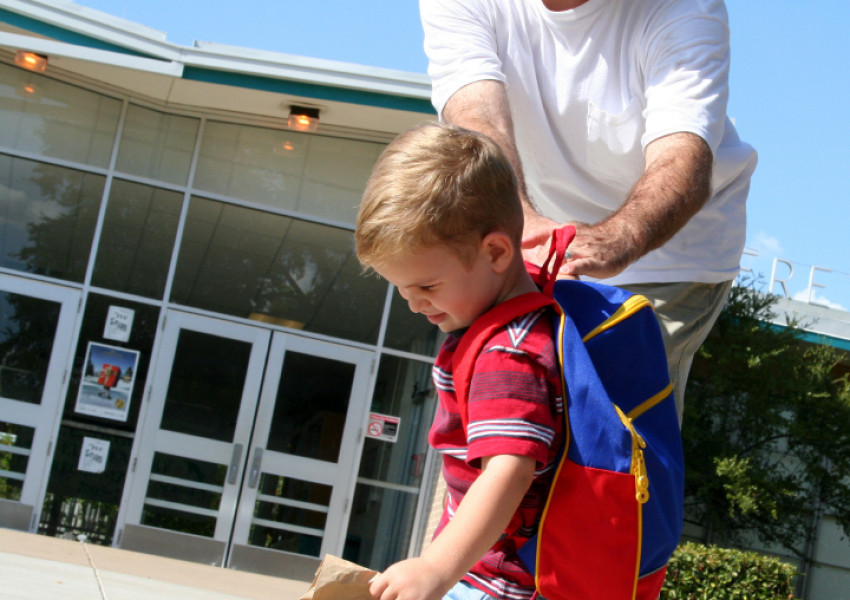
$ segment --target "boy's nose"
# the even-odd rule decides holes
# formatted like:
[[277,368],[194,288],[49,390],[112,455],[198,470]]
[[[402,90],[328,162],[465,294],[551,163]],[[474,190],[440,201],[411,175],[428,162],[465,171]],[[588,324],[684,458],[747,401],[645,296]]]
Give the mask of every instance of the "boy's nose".
[[428,301],[425,299],[412,294],[410,294],[407,298],[410,310],[415,313],[419,313],[423,311],[428,305]]

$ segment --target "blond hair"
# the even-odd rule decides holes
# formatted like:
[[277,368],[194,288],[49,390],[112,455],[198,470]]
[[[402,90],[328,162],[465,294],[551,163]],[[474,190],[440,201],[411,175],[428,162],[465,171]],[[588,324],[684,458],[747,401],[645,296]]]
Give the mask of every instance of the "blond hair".
[[402,133],[386,148],[378,160],[367,183],[356,222],[355,241],[358,258],[365,267],[380,265],[395,256],[409,254],[421,248],[436,245],[448,245],[464,262],[485,235],[497,230],[508,234],[519,248],[523,223],[523,215],[514,172],[506,156],[496,143],[487,136],[458,127],[439,123],[425,123]]

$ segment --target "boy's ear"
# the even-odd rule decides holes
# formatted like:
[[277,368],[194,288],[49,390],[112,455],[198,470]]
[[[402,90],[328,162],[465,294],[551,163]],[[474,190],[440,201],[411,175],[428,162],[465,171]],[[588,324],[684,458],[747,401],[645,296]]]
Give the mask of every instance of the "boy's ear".
[[486,256],[495,272],[501,273],[507,270],[513,260],[515,251],[514,245],[509,235],[500,231],[495,231],[486,235],[482,240],[482,250],[486,252]]

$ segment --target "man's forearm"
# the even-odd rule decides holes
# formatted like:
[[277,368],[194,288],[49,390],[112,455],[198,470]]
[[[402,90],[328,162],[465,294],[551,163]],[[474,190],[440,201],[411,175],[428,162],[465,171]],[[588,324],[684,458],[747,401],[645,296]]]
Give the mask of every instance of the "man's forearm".
[[605,220],[612,222],[630,230],[639,257],[664,245],[703,207],[710,195],[710,185],[713,157],[710,149],[703,139],[691,133],[676,133],[654,141],[647,149],[646,167],[644,173],[632,189],[626,201],[619,210]]
[[710,182],[713,157],[710,149],[703,139],[691,133],[675,133],[656,140],[647,147],[645,170],[619,209],[596,224],[577,224],[577,235],[570,247],[572,258],[562,269],[562,273],[575,276],[585,275],[603,279],[617,275],[645,254],[665,244],[702,208],[710,194]]
[[504,84],[496,80],[482,80],[464,86],[453,95],[446,104],[442,113],[443,119],[448,123],[485,134],[494,140],[504,151],[514,170],[517,180],[525,214],[530,211],[537,214],[528,196],[522,166],[515,140],[513,123]]

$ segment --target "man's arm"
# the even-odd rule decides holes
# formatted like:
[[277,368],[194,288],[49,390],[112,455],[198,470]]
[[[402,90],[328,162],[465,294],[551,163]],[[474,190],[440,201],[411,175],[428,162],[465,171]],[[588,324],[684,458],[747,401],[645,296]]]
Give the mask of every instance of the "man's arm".
[[440,534],[425,550],[421,556],[396,563],[374,579],[370,587],[370,592],[375,600],[439,600],[496,543],[514,515],[533,480],[536,464],[534,458],[512,455],[497,455],[482,459],[482,472],[469,488],[453,517]]
[[713,155],[707,143],[695,134],[683,132],[669,135],[653,141],[647,146],[644,172],[631,190],[624,204],[613,214],[596,224],[576,224],[576,236],[569,249],[573,259],[562,268],[562,273],[579,276],[587,275],[599,278],[611,277],[621,272],[630,264],[650,251],[660,247],[674,236],[702,207],[709,197]]
[[[613,214],[596,224],[575,223],[577,234],[570,247],[571,260],[562,268],[561,273],[574,276],[613,277],[648,252],[662,246],[696,214],[709,197],[713,156],[706,142],[697,135],[683,132],[669,135],[653,141],[647,146],[644,172],[621,207]],[[506,153],[515,171],[519,184],[525,219],[522,245],[525,258],[539,265],[545,259],[551,232],[562,225],[538,213],[527,193],[521,161],[516,147],[513,125],[504,84],[494,80],[484,80],[464,86],[450,98],[443,110],[444,121],[486,134],[494,139]]]
[[[556,222],[539,214],[528,195],[521,161],[516,147],[513,123],[504,84],[496,80],[483,80],[466,85],[453,94],[446,104],[442,112],[443,121],[482,133],[492,138],[505,152],[514,170],[517,180],[525,219],[522,246],[525,258],[539,264],[546,258],[546,252],[552,231],[559,226]],[[538,249],[542,252],[541,256],[537,256]]]

